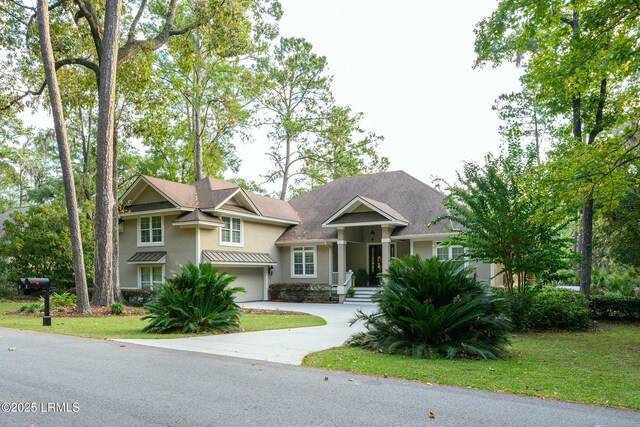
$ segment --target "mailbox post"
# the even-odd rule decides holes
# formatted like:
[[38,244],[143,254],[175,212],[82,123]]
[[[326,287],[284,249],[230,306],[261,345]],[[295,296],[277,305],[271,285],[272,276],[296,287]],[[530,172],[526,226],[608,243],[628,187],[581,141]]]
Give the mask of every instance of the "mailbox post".
[[18,281],[18,288],[23,291],[24,294],[44,295],[44,307],[43,326],[51,326],[50,305],[50,291],[52,290],[50,286],[50,278],[20,278]]

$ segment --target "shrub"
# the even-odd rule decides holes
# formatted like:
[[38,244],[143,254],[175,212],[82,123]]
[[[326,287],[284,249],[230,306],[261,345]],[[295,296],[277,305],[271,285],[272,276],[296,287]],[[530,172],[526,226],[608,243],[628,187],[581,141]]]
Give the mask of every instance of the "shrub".
[[55,292],[50,295],[50,302],[53,307],[58,307],[63,308],[68,307],[75,308],[77,304],[77,296],[74,294],[68,292],[58,293]]
[[124,289],[120,292],[122,292],[123,297],[128,304],[135,307],[141,307],[155,299],[156,295],[154,291],[147,289],[136,289],[128,290]]
[[500,298],[499,303],[503,312],[505,312],[510,319],[512,324],[512,329],[515,331],[523,331],[528,329],[528,322],[530,306],[530,299],[527,294],[518,293],[510,294],[506,288],[494,288],[493,291],[496,296]]
[[640,320],[640,298],[636,297],[623,296],[614,294],[608,294],[603,296],[593,295],[590,298],[589,304],[593,318],[598,319],[636,321]]
[[292,302],[316,302],[320,303],[325,302],[330,302],[331,298],[331,286],[327,284],[297,283],[274,283],[269,286],[269,299]]
[[588,301],[584,294],[580,292],[549,286],[539,286],[531,288],[527,295],[529,299],[529,309],[526,324],[528,328],[540,330],[553,329],[579,330],[588,328],[591,322]]
[[355,286],[367,286],[370,276],[368,272],[364,269],[359,269],[354,272],[355,281]]
[[238,292],[244,292],[243,288],[234,288],[228,287],[236,278],[219,271],[209,264],[202,264],[198,266],[190,263],[181,267],[181,273],[172,279],[167,279],[167,283],[159,288],[156,302],[149,303],[144,306],[151,313],[141,318],[150,320],[149,324],[142,330],[146,332],[155,332],[164,333],[178,331],[185,333],[193,333],[209,331],[225,331],[239,328],[240,310],[233,296]]
[[367,331],[352,336],[350,343],[377,351],[394,354],[405,354],[417,357],[432,357],[440,355],[449,358],[469,356],[487,359],[497,359],[507,354],[508,334],[510,323],[508,317],[500,312],[497,300],[489,288],[477,282],[469,270],[457,261],[440,261],[436,258],[423,260],[418,256],[407,256],[401,259],[393,259],[385,276],[386,285],[371,298],[379,305],[379,311],[369,315],[359,310],[354,321],[364,320]]
[[22,312],[33,313],[37,311],[40,311],[40,304],[38,303],[29,303],[31,304],[26,304],[21,306],[18,310]]
[[621,266],[617,266],[607,269],[595,267],[592,273],[592,284],[591,293],[594,295],[603,295],[614,294],[631,297],[635,296],[640,297],[640,269],[631,267]]
[[118,315],[120,315],[124,313],[125,308],[123,304],[116,302],[115,302],[110,305],[110,310],[111,314]]

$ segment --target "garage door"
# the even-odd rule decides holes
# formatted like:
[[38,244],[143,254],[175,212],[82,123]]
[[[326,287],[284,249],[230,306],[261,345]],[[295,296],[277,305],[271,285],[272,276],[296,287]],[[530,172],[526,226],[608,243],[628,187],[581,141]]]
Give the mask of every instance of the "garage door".
[[244,288],[246,292],[236,294],[236,302],[256,301],[264,299],[263,292],[264,271],[262,267],[255,268],[219,267],[219,269],[238,278],[230,286]]

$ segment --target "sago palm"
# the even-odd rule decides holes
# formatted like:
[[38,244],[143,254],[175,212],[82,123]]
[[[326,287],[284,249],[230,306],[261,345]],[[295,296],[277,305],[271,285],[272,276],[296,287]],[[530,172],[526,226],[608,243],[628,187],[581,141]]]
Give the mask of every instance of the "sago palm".
[[510,323],[507,316],[499,312],[496,298],[488,287],[477,282],[471,271],[455,260],[441,261],[436,258],[422,260],[418,255],[392,260],[385,276],[385,286],[371,299],[379,305],[379,311],[370,315],[358,310],[355,321],[365,321],[366,331],[352,336],[351,344],[386,353],[411,355],[417,357],[477,357],[487,359],[497,359],[507,354],[508,334]]

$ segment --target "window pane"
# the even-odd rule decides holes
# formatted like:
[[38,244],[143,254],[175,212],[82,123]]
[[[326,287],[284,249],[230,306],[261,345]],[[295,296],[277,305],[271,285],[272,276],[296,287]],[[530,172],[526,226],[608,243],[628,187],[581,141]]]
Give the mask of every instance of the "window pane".
[[437,255],[438,259],[442,260],[446,260],[449,258],[448,255],[448,248],[444,247],[438,247],[437,250]]
[[162,267],[158,267],[160,266],[156,267],[153,267],[153,280],[156,281],[162,281]]
[[141,230],[141,242],[144,243],[149,243],[151,234],[150,230],[143,230],[145,229]]
[[301,264],[295,264],[294,267],[294,274],[297,275],[302,275],[303,273],[303,265]]
[[301,252],[297,252],[295,253],[294,254],[294,263],[297,264],[302,264],[302,254]]
[[240,243],[241,239],[240,238],[240,231],[233,230],[232,233],[233,243]]
[[233,230],[240,230],[240,220],[236,218],[233,218],[232,220],[232,224]]
[[230,230],[226,229],[222,229],[222,241],[225,242],[230,242],[230,234],[231,234]]
[[305,274],[307,275],[311,275],[315,274],[314,271],[314,264],[312,263],[310,264],[305,264]]
[[155,216],[153,217],[152,218],[152,227],[155,228],[161,228],[161,217],[159,216]]
[[461,257],[464,253],[464,248],[460,247],[452,247],[452,258],[456,259],[457,258]]
[[155,228],[152,232],[153,242],[161,242],[162,240],[162,234],[161,230],[156,230]]
[[141,230],[149,229],[150,227],[150,218],[148,217],[144,217],[140,219],[140,222]]

